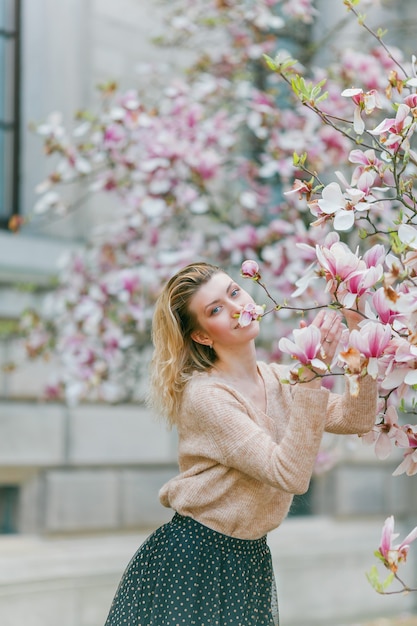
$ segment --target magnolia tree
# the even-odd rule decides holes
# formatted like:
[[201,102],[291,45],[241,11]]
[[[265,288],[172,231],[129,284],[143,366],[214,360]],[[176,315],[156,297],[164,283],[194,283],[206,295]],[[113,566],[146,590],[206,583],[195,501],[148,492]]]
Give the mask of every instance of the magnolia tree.
[[[259,0],[247,3],[230,0],[178,0],[170,5],[170,31],[160,44],[213,40],[182,76],[172,79],[163,76],[154,101],[138,88],[121,94],[113,82],[101,87],[101,106],[97,112],[80,111],[73,129],[67,130],[56,113],[35,129],[43,138],[46,154],[55,156],[55,167],[38,188],[40,196],[33,213],[43,218],[72,211],[73,197],[64,191],[82,180],[85,196],[105,193],[114,197],[114,217],[88,238],[85,248],[65,261],[58,285],[41,312],[27,311],[22,320],[29,357],[59,354],[60,372],[47,389],[48,398],[65,397],[70,404],[89,398],[115,402],[134,396],[139,365],[148,346],[152,307],[162,283],[178,268],[200,257],[237,269],[264,289],[254,296],[260,304],[241,313],[241,325],[261,317],[268,335],[262,350],[265,358],[289,357],[287,383],[302,382],[308,368],[330,385],[343,374],[355,395],[366,372],[378,381],[380,400],[374,428],[362,439],[374,447],[377,458],[386,459],[396,445],[404,456],[394,474],[417,474],[417,426],[415,422],[417,373],[417,155],[412,147],[417,116],[417,77],[415,57],[405,58],[400,49],[386,46],[382,31],[372,29],[362,11],[377,2],[340,0],[340,4],[369,36],[366,52],[343,48],[328,67],[313,67],[303,59],[307,38],[297,53],[288,49],[290,32],[308,34],[309,25],[319,17],[310,0]],[[351,312],[360,320],[358,330],[345,331],[332,366],[325,366],[318,330],[309,323],[311,312],[322,306]],[[415,528],[399,546],[394,546],[393,518],[387,518],[378,554],[392,575],[382,583],[374,570],[368,579],[383,594],[394,577],[408,591],[396,572],[417,533]],[[294,322],[294,315],[302,316],[301,324]],[[154,79],[158,68],[149,67]]]

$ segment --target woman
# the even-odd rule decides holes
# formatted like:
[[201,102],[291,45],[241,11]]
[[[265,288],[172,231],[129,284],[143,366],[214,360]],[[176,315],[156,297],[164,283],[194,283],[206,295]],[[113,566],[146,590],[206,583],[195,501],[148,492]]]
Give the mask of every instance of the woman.
[[[153,533],[134,556],[123,577],[112,605],[106,626],[274,626],[278,624],[278,608],[270,554],[265,535],[280,525],[287,514],[294,494],[302,494],[307,490],[324,430],[336,433],[366,433],[372,428],[376,411],[376,384],[369,376],[362,379],[358,396],[332,394],[321,386],[321,379],[311,372],[311,380],[292,386],[280,383],[281,366],[257,362],[254,341],[259,332],[259,322],[255,320],[242,328],[238,323],[239,313],[253,298],[219,267],[197,262],[181,270],[168,283],[157,301],[153,323],[154,355],[151,368],[151,405],[178,429],[180,474],[161,487],[160,498],[162,504],[175,510],[174,518]],[[313,320],[320,330],[328,362],[333,358],[342,330],[341,315],[322,311]]]

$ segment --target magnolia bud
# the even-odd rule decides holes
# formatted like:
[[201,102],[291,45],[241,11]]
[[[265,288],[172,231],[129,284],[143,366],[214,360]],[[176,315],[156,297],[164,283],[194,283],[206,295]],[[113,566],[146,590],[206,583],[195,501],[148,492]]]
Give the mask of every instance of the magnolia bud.
[[245,260],[241,266],[241,273],[243,277],[247,278],[251,278],[257,281],[260,277],[259,271],[259,267],[257,262],[253,260]]

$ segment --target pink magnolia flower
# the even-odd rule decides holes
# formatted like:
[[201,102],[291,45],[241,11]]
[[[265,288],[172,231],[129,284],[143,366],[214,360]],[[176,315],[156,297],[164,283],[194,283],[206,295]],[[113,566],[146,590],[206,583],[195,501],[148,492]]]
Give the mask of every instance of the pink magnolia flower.
[[188,158],[188,162],[192,169],[196,171],[203,181],[213,179],[217,174],[218,170],[221,165],[221,157],[212,149],[207,149],[201,152],[199,148],[198,150],[195,150],[194,154],[190,151]]
[[241,275],[246,278],[251,278],[254,280],[258,280],[260,277],[259,266],[257,262],[253,260],[245,260],[241,266]]
[[355,301],[372,289],[383,276],[383,267],[379,262],[383,260],[384,247],[374,246],[362,260],[349,249],[347,245],[338,240],[328,248],[324,246],[316,246],[316,257],[326,277],[327,283],[327,291],[332,293],[337,291],[339,300],[345,307],[350,308],[354,305]]
[[417,288],[413,288],[408,291],[398,293],[395,302],[392,303],[392,307],[398,312],[403,314],[407,317],[410,330],[415,331],[415,313],[417,310]]
[[392,329],[388,324],[384,326],[376,322],[368,322],[358,330],[352,330],[349,337],[349,343],[368,359],[367,370],[370,375],[375,379],[378,374],[378,358],[383,355],[385,349],[391,341]]
[[359,172],[362,173],[366,169],[372,168],[377,170],[383,165],[383,161],[378,159],[373,149],[368,149],[364,151],[356,148],[349,153],[349,162],[353,163],[357,163],[360,168]]
[[380,321],[384,324],[388,324],[392,325],[395,319],[399,318],[400,314],[394,310],[390,305],[390,300],[386,297],[385,290],[382,286],[376,290],[372,297],[372,303],[378,317]]
[[413,131],[414,125],[412,117],[409,115],[410,111],[410,107],[406,104],[402,103],[398,107],[395,118],[387,118],[380,123],[377,127],[369,131],[370,134],[383,136],[384,145],[389,149],[396,150],[401,144],[403,148],[407,148],[406,137],[411,135]]
[[[335,217],[333,223],[335,230],[342,231],[349,230],[354,225],[355,217],[355,211],[366,211],[370,210],[372,206],[368,199],[373,201],[375,198],[367,198],[369,195],[370,186],[374,179],[367,181],[366,190],[352,188],[348,188],[344,194],[338,183],[333,182],[323,188],[322,193],[322,197],[316,202],[322,214]],[[368,177],[371,175],[367,172]]]
[[405,432],[398,424],[398,416],[395,407],[391,405],[388,407],[381,423],[375,425],[371,431],[362,436],[363,442],[369,445],[375,444],[375,454],[378,459],[382,460],[389,457],[392,447],[392,442],[401,447],[408,447],[408,438]]
[[363,264],[359,258],[351,251],[347,245],[339,241],[337,241],[328,248],[324,246],[316,245],[316,254],[317,260],[322,269],[327,281],[326,291],[333,293],[342,282],[352,278],[357,274],[361,275],[364,270]]
[[338,293],[341,301],[346,308],[351,308],[358,299],[366,293],[368,293],[383,276],[383,269],[381,265],[364,270],[361,274],[357,273],[353,276],[345,281],[343,285],[343,289],[339,289]]
[[109,294],[116,296],[120,301],[125,302],[130,301],[135,293],[138,293],[141,285],[141,277],[138,268],[125,268],[118,271],[110,272],[103,278],[103,283]]
[[84,295],[79,301],[74,308],[73,315],[75,321],[81,325],[85,333],[88,334],[97,335],[99,327],[102,322],[104,313],[102,304],[90,297]]
[[402,427],[407,439],[407,443],[408,447],[404,454],[404,458],[403,460],[393,473],[393,477],[399,475],[406,473],[409,476],[417,474],[417,426],[407,425]]
[[397,110],[395,118],[387,118],[385,119],[371,131],[368,131],[372,134],[377,135],[381,135],[389,133],[391,134],[400,135],[408,126],[411,121],[411,117],[409,115],[410,111],[410,107],[405,104],[400,104]]
[[416,108],[417,106],[417,94],[415,93],[414,93],[407,95],[404,99],[404,103],[412,109]]
[[403,460],[393,473],[392,476],[397,476],[405,473],[408,476],[412,476],[417,474],[417,448],[409,448],[405,451]]
[[391,171],[385,162],[378,158],[377,158],[374,150],[370,149],[363,151],[359,149],[353,149],[349,155],[349,161],[354,164],[358,164],[351,176],[351,185],[355,187],[361,175],[366,171],[373,171],[376,175],[374,184],[378,186],[383,184],[390,186],[394,184],[394,178]]
[[293,183],[292,188],[283,194],[287,196],[294,194],[298,194],[300,200],[304,194],[309,200],[312,190],[312,183],[296,178]]
[[382,389],[394,389],[403,385],[413,385],[417,383],[417,371],[416,367],[417,361],[417,346],[412,345],[407,339],[397,336],[393,336],[383,355],[380,360],[381,367],[385,368],[385,373],[381,385]]
[[404,431],[407,435],[408,439],[408,445],[412,448],[417,449],[417,426],[413,426],[409,424],[408,424],[403,427]]
[[126,132],[123,126],[120,124],[113,123],[106,127],[103,138],[104,145],[106,148],[119,147],[121,143],[125,141],[126,137]]
[[102,335],[103,352],[107,365],[111,367],[117,365],[121,357],[121,352],[134,345],[134,337],[131,335],[127,335],[117,326],[115,324],[107,323],[105,330]]
[[279,340],[279,348],[282,352],[290,355],[304,365],[311,365],[319,369],[326,369],[326,364],[317,356],[321,353],[322,343],[320,330],[315,325],[311,325],[305,327],[293,330],[293,335],[294,341],[284,337]]
[[238,319],[238,325],[243,328],[249,325],[253,321],[259,321],[264,313],[264,308],[261,306],[254,303],[247,303],[244,307],[240,313]]
[[385,247],[381,244],[376,244],[366,251],[363,258],[368,268],[373,267],[380,265],[382,266],[385,260],[386,252]]
[[401,224],[398,229],[398,236],[401,242],[405,244],[411,248],[415,250],[417,249],[417,228],[411,225],[407,224]]
[[381,109],[382,107],[381,99],[378,92],[374,89],[364,93],[362,89],[355,88],[350,89],[346,89],[340,94],[344,97],[351,97],[356,106],[354,113],[354,121],[353,126],[356,133],[362,135],[365,129],[365,124],[361,116],[362,110],[368,115],[372,113],[377,108]]
[[405,538],[400,544],[393,545],[393,541],[400,535],[394,532],[394,517],[391,516],[386,519],[383,527],[380,545],[378,550],[378,554],[385,566],[394,573],[397,572],[399,564],[406,561],[410,545],[417,537],[417,527],[414,528]]

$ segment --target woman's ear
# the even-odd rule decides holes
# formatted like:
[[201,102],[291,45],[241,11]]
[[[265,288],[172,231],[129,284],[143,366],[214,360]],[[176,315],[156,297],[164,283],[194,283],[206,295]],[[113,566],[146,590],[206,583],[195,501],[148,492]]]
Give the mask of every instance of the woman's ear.
[[191,333],[191,339],[195,342],[204,345],[210,346],[212,345],[212,341],[210,339],[204,332],[200,330],[196,330]]

